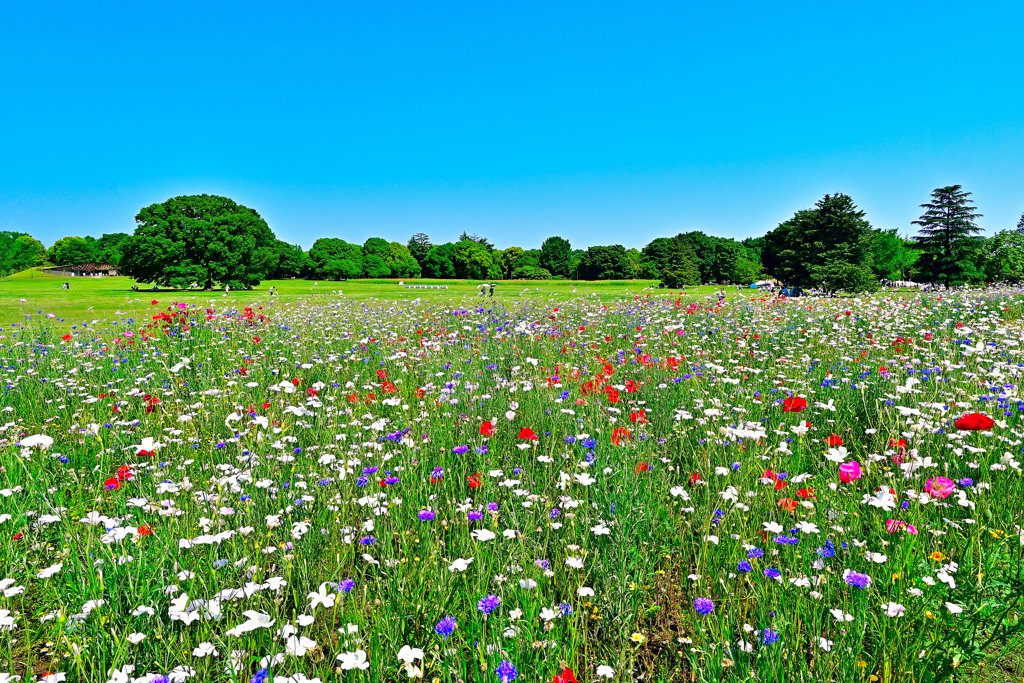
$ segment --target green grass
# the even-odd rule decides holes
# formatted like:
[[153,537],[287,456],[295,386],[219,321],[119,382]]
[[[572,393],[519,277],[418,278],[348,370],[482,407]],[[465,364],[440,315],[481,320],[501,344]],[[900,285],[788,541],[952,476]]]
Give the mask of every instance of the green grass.
[[[175,302],[236,307],[269,302],[269,288],[274,285],[281,294],[273,299],[278,304],[308,300],[312,298],[332,299],[340,297],[357,300],[380,299],[399,301],[423,300],[437,302],[458,300],[478,294],[477,287],[483,281],[441,280],[418,279],[403,282],[418,285],[448,285],[448,290],[417,290],[400,287],[397,280],[311,281],[298,279],[265,281],[251,291],[233,291],[225,296],[223,291],[166,290],[158,292],[130,292],[135,280],[125,277],[97,278],[65,278],[43,274],[36,268],[0,280],[0,325],[24,321],[26,315],[52,314],[69,322],[110,319],[143,315],[154,298],[164,304]],[[589,281],[499,281],[493,299],[504,301],[551,297],[592,296],[604,301],[647,294],[657,287],[657,281]],[[717,291],[712,287],[690,287],[690,293]],[[71,290],[63,290],[60,284],[70,280]],[[724,288],[734,297],[736,288]],[[142,284],[139,288],[147,288],[153,285]]]

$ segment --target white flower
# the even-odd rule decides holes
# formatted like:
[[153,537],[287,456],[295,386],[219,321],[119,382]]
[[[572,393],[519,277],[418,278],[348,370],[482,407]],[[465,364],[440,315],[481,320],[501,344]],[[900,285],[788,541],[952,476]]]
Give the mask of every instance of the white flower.
[[818,637],[818,645],[820,649],[826,652],[830,652],[835,642],[822,637]]
[[540,613],[540,617],[543,621],[547,622],[556,619],[559,615],[559,613],[552,609],[548,608],[543,608]]
[[145,634],[135,632],[126,636],[126,638],[129,642],[133,644],[137,644],[141,642],[146,638]]
[[602,665],[597,667],[596,673],[599,677],[603,677],[609,679],[614,678],[615,672],[613,668],[607,665]]
[[574,475],[577,482],[584,486],[589,486],[597,480],[588,473],[584,472],[585,473],[579,473]]
[[479,529],[472,532],[471,536],[480,542],[484,542],[492,540],[497,536],[493,532],[487,529]]
[[344,670],[359,669],[364,670],[369,667],[369,663],[366,658],[366,652],[360,649],[353,652],[341,653],[335,658],[341,662],[341,668]]
[[[19,444],[24,447],[38,447],[45,449],[52,445],[54,440],[52,437],[42,434],[38,434],[25,437],[20,440]],[[64,674],[58,674],[62,676]]]
[[830,609],[830,612],[837,622],[844,622],[842,621],[850,622],[854,620],[853,614],[846,613],[841,609]]
[[592,588],[584,586],[582,586],[577,589],[577,595],[580,597],[588,597],[596,595]]
[[57,563],[45,569],[38,572],[37,578],[42,579],[46,579],[51,577],[61,571],[63,564],[61,563]]
[[781,533],[783,531],[784,527],[780,524],[776,522],[764,522],[762,526],[767,532],[775,534]]
[[572,568],[579,569],[583,569],[584,564],[581,558],[575,557],[567,557],[565,564]]
[[132,616],[138,616],[147,615],[151,616],[155,615],[155,609],[151,607],[144,605],[140,605],[131,612]]
[[963,612],[963,608],[958,605],[954,603],[949,602],[945,602],[945,606],[951,614],[959,614]]
[[801,533],[808,534],[812,534],[819,533],[820,531],[819,527],[812,523],[805,521],[801,521],[797,523],[797,527]]
[[590,528],[596,536],[609,535],[611,532],[610,528],[606,526],[603,522],[602,522]]
[[202,658],[211,655],[216,656],[219,654],[212,644],[208,642],[203,642],[192,651],[193,657]]
[[449,566],[449,571],[452,572],[458,571],[460,572],[464,572],[468,569],[469,565],[473,562],[474,558],[470,558],[466,559],[459,558],[452,562]]
[[287,653],[297,657],[303,657],[309,651],[317,647],[317,642],[303,636],[292,635],[286,640],[285,649]]
[[323,606],[328,609],[334,607],[337,596],[336,594],[328,592],[328,584],[325,582],[320,584],[318,591],[310,592],[307,596],[311,604],[311,609],[315,611],[318,606]]
[[424,651],[419,648],[413,648],[405,644],[398,653],[398,659],[403,662],[410,663],[417,660],[421,660],[424,655]]
[[881,606],[885,611],[887,617],[896,618],[903,616],[905,609],[904,605],[894,602],[890,602]]

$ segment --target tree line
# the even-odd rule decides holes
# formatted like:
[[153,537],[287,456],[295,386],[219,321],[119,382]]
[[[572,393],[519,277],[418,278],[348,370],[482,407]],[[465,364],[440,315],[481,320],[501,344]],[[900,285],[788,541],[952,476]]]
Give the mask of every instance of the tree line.
[[997,281],[1024,282],[1024,214],[1014,230],[1002,230],[988,238],[980,237],[976,219],[981,217],[961,185],[936,188],[917,222],[917,235],[903,239],[896,229],[874,229],[848,194],[827,194],[810,209],[801,210],[762,237],[735,240],[694,231],[654,239],[642,249],[607,244],[575,249],[565,237],[550,236],[537,248],[510,247],[498,250],[487,238],[463,232],[456,241],[434,244],[426,233],[416,233],[404,244],[373,236],[360,244],[337,238],[319,238],[308,251],[278,239],[258,212],[221,196],[203,195],[178,197],[143,208],[136,217],[135,234],[104,234],[100,238],[71,236],[59,239],[48,249],[28,234],[0,231],[0,273],[7,274],[42,265],[74,266],[89,263],[109,264],[140,281],[176,288],[251,287],[266,279],[306,278],[319,280],[400,279],[542,280],[551,279],[608,280],[650,279],[672,288],[708,283],[750,283],[769,276],[787,285],[854,292],[875,289],[884,280],[913,280],[955,285]]

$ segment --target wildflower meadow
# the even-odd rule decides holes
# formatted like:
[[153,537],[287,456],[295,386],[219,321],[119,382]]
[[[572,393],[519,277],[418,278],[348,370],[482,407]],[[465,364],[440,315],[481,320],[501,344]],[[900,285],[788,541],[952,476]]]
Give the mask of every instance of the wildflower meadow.
[[1020,643],[1024,416],[1021,291],[1005,288],[935,293],[874,293],[852,298],[773,298],[754,291],[729,299],[656,290],[614,300],[568,294],[512,301],[471,297],[409,300],[322,298],[285,302],[252,293],[250,305],[179,303],[164,291],[139,315],[76,324],[44,317],[6,327],[0,337],[3,382],[0,447],[0,681],[164,682],[453,681],[967,681],[999,667],[1001,654]]

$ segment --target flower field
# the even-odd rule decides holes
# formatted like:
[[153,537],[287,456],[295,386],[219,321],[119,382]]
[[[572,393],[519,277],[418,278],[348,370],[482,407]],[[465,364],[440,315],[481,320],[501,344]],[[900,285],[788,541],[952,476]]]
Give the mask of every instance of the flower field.
[[852,299],[688,298],[665,292],[612,302],[583,297],[520,300],[366,301],[322,299],[223,310],[159,299],[142,316],[74,326],[46,319],[7,327],[0,341],[4,379],[0,452],[0,680],[63,681],[484,681],[869,681],[940,680],[999,665],[999,652],[1020,642],[1024,416],[1021,292],[993,290],[899,297],[881,294]]

